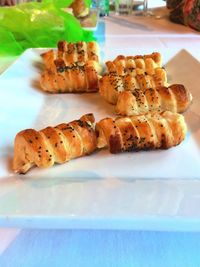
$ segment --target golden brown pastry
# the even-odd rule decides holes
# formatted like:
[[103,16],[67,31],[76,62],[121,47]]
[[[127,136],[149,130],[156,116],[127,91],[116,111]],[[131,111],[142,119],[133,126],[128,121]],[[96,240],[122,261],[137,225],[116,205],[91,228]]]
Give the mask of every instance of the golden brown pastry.
[[95,68],[98,73],[100,74],[101,70],[100,61],[100,54],[99,47],[97,42],[93,41],[86,43],[87,42],[68,43],[65,41],[59,41],[57,45],[57,49],[55,50],[50,50],[46,52],[41,55],[46,69],[50,69],[54,71],[56,67],[54,63],[56,59],[62,59],[64,62],[66,66],[70,66],[76,63],[77,64],[78,62],[81,66],[86,64],[86,63],[90,65],[90,64],[94,65],[95,63]]
[[111,153],[116,153],[124,151],[135,151],[139,150],[160,149],[158,148],[166,149],[179,144],[185,137],[187,129],[183,116],[177,113],[174,113],[167,111],[160,113],[155,112],[137,116],[125,117],[118,118],[114,120],[111,118],[105,118],[96,124],[97,137],[98,135],[97,144],[98,148],[108,147]]
[[45,66],[45,69],[41,76],[40,80],[41,88],[45,91],[53,93],[66,93],[71,92],[75,93],[86,92],[96,92],[98,89],[98,85],[99,75],[101,72],[101,66],[99,60],[100,60],[98,43],[94,42],[85,43],[87,42],[68,43],[65,41],[61,41],[57,45],[58,49],[54,51],[54,50],[47,51],[46,53],[42,54],[43,61]]
[[146,74],[151,75],[155,74],[155,69],[163,67],[162,66],[162,61],[161,54],[157,52],[155,52],[149,55],[139,56],[141,55],[135,56],[126,56],[128,57],[121,55],[117,56],[115,60],[113,61],[107,61],[106,64],[109,73],[114,73],[118,75],[123,75],[130,74],[130,73],[135,76],[138,74]]
[[143,91],[139,89],[140,90],[134,90],[133,92],[127,91],[120,93],[116,106],[116,110],[117,114],[130,116],[135,115],[144,114],[150,111],[169,111],[176,112],[180,113],[185,111],[188,107],[192,101],[192,97],[188,90],[184,86],[180,84],[175,84],[168,87],[150,88]]
[[74,16],[79,18],[87,16],[89,13],[89,9],[86,5],[84,0],[74,0],[72,4],[69,6],[72,8]]
[[167,77],[166,72],[165,70],[161,68],[157,68],[156,70],[155,68],[155,74],[151,75],[141,74],[136,75],[136,76],[129,74],[122,76],[111,73],[105,75],[100,79],[99,84],[99,91],[101,96],[105,98],[108,102],[112,104],[116,104],[119,94],[124,91],[133,91],[137,89],[145,90],[149,88],[155,88],[161,86],[167,86]]
[[64,61],[61,59],[57,59],[55,62],[56,70],[46,70],[41,74],[40,82],[41,88],[45,91],[52,93],[67,93],[74,92],[72,93],[91,92],[96,92],[98,89],[98,83],[99,77],[94,65],[90,64],[86,64],[82,66],[78,64],[74,64],[70,66],[66,66]]
[[54,165],[54,163],[63,163],[71,159],[83,156],[92,153],[96,149],[97,145],[97,141],[95,132],[94,127],[94,118],[93,114],[86,114],[79,119],[81,120],[75,120],[69,123],[60,124],[55,127],[48,127],[39,131],[32,129],[23,130],[17,134],[15,138],[14,149],[14,153],[13,170],[17,173],[26,173],[31,167],[36,166],[44,168]]

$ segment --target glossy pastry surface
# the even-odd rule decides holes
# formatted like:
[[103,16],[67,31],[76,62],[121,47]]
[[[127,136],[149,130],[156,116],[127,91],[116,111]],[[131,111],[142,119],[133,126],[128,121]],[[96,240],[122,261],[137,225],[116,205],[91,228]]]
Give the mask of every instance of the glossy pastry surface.
[[86,114],[79,119],[71,122],[67,123],[60,124],[55,127],[50,126],[46,128],[39,131],[32,129],[27,129],[20,132],[16,135],[14,145],[14,151],[13,170],[17,173],[26,173],[31,167],[35,166],[44,168],[49,167],[57,163],[63,163],[75,158],[90,154],[97,148],[97,141],[95,132],[94,127],[94,118],[93,114]]
[[106,118],[98,122],[96,125],[98,148],[108,147],[111,153],[117,153],[125,151],[152,150],[150,149],[167,149],[171,147],[175,146],[179,144],[184,140],[187,130],[186,124],[183,116],[179,114],[166,111],[161,113],[155,112],[144,115],[125,117],[120,117],[113,120],[112,118]]
[[155,88],[161,86],[167,86],[167,77],[166,72],[163,68],[158,68],[155,70],[155,74],[151,75],[145,74],[138,74],[135,76],[131,74],[127,74],[123,76],[110,73],[103,76],[99,81],[99,92],[102,97],[108,102],[112,104],[116,104],[118,99],[119,94],[124,91],[130,91],[141,90],[143,91],[149,88]]
[[147,113],[153,111],[169,111],[181,113],[185,111],[189,106],[192,100],[192,96],[189,92],[183,85],[179,84],[175,84],[168,87],[164,87],[150,88],[143,91],[141,90],[136,90],[132,92],[128,91],[123,91],[125,92],[120,93],[116,106],[116,110],[117,114],[121,115],[125,115],[129,116],[142,114]]

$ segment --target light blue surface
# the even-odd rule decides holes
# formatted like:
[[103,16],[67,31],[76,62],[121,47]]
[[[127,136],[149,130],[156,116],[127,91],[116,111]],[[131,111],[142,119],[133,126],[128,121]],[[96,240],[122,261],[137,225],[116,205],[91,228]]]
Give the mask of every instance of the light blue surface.
[[99,218],[95,217],[81,218],[75,218],[56,216],[54,217],[50,216],[43,217],[45,216],[24,217],[26,216],[5,216],[0,216],[0,227],[14,228],[31,229],[44,229],[53,230],[51,229],[67,230],[71,229],[76,230],[118,230],[122,230],[129,231],[127,230],[138,231],[168,231],[191,232],[200,232],[200,217],[193,218],[171,217],[162,217],[156,216],[148,217],[143,217],[123,218]]
[[176,267],[196,267],[200,266],[200,233],[146,232],[120,231],[56,231],[43,230],[45,231],[33,230],[23,230],[3,254],[0,258],[0,267],[29,267],[36,266],[40,267],[47,266],[59,267],[63,266],[84,267],[149,267],[167,267],[171,266]]

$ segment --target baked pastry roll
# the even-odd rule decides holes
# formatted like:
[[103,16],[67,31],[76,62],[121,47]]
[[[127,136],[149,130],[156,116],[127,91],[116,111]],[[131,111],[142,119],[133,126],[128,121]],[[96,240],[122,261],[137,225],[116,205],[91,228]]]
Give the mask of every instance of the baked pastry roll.
[[174,113],[167,111],[160,113],[156,112],[143,115],[127,117],[122,117],[114,119],[110,118],[105,118],[96,124],[97,137],[98,135],[97,144],[98,148],[108,147],[111,153],[116,153],[126,151],[151,150],[149,149],[167,149],[174,146],[178,145],[185,137],[187,129],[185,121],[183,116],[177,113]]
[[162,61],[161,54],[157,52],[155,52],[149,55],[147,55],[139,56],[141,55],[135,56],[125,56],[121,55],[117,56],[115,60],[113,61],[107,61],[106,63],[107,69],[109,73],[114,73],[118,75],[123,75],[130,74],[130,73],[135,76],[138,74],[146,74],[151,75],[155,74],[155,69],[163,67],[162,66]]
[[151,75],[145,74],[137,74],[136,76],[129,74],[122,76],[111,73],[105,75],[100,79],[99,84],[99,91],[101,96],[105,98],[108,102],[112,104],[116,104],[118,99],[119,94],[124,91],[130,91],[139,90],[139,89],[143,91],[149,88],[155,88],[161,86],[167,86],[167,77],[166,72],[165,70],[161,68],[157,68],[156,70],[155,68],[155,74]]
[[72,8],[74,16],[80,18],[87,16],[89,13],[89,9],[86,5],[84,0],[74,0],[72,4],[69,6]]
[[65,65],[65,62],[61,59],[57,59],[54,63],[56,67],[54,71],[50,69],[43,72],[41,76],[40,81],[41,88],[45,91],[52,93],[69,93],[94,92],[98,91],[98,86],[99,76],[96,70],[95,62],[88,64],[83,65],[75,64],[68,66]]
[[68,43],[65,41],[59,41],[57,45],[57,49],[55,50],[50,50],[46,52],[41,55],[46,69],[50,69],[54,71],[56,68],[55,63],[54,65],[55,60],[59,59],[63,60],[66,66],[70,66],[76,63],[76,64],[80,64],[82,66],[86,64],[86,63],[91,64],[95,63],[96,71],[100,74],[101,70],[100,59],[100,52],[99,48],[98,43],[94,41],[86,43],[87,42]]
[[134,90],[133,92],[127,91],[120,93],[116,106],[116,110],[117,114],[130,116],[135,115],[143,114],[152,111],[169,111],[181,113],[187,109],[190,104],[192,100],[192,96],[189,92],[183,85],[179,84],[175,84],[168,87],[150,88],[143,91],[141,90]]
[[32,129],[23,130],[16,135],[14,145],[14,151],[13,170],[17,173],[26,173],[31,167],[35,166],[44,168],[52,166],[55,163],[63,163],[75,158],[90,154],[96,149],[97,145],[97,140],[94,128],[94,118],[93,114],[86,114],[79,119],[81,120],[75,120],[71,122],[67,123],[60,124],[55,127],[48,127],[39,131]]
[[45,69],[41,76],[40,80],[41,88],[45,91],[53,93],[66,93],[71,92],[75,93],[86,92],[96,92],[98,89],[98,84],[99,76],[101,72],[101,66],[99,60],[100,60],[98,43],[92,42],[87,43],[83,42],[73,43],[68,43],[65,41],[59,41],[57,50],[51,50],[41,55],[45,66]]

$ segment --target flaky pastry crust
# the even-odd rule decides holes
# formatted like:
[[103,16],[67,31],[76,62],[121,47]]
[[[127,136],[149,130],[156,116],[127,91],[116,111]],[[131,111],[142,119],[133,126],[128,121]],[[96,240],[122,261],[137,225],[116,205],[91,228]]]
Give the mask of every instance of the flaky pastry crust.
[[97,141],[95,132],[94,127],[94,118],[93,114],[86,114],[79,119],[68,123],[64,123],[60,124],[55,127],[50,126],[46,128],[39,131],[32,129],[27,129],[20,132],[16,135],[14,145],[14,153],[13,168],[14,172],[19,173],[26,173],[31,167],[36,166],[42,168],[50,167],[56,163],[63,163],[75,158],[91,154],[97,147]]
[[125,117],[121,117],[114,119],[110,118],[106,118],[98,122],[96,125],[97,137],[98,135],[97,144],[98,148],[108,147],[111,153],[117,153],[125,151],[136,151],[140,150],[161,149],[167,149],[171,147],[175,146],[181,143],[184,139],[186,134],[187,128],[185,123],[184,118],[181,114],[166,111],[161,113],[155,112],[144,115]]

